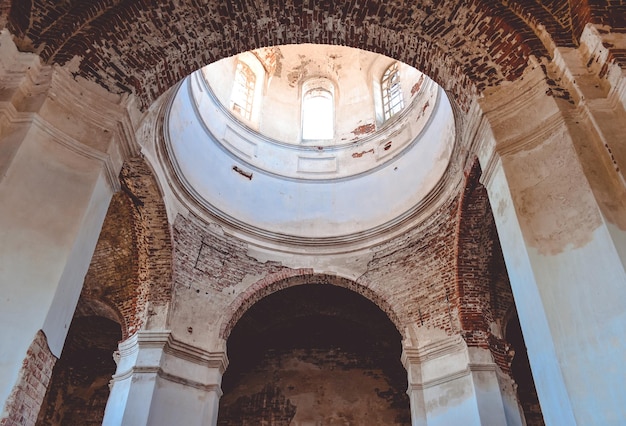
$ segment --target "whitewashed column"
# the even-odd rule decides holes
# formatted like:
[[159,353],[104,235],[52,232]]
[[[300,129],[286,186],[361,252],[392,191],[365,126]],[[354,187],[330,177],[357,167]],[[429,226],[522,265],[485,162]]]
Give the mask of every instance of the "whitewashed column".
[[120,344],[117,372],[113,378],[111,392],[105,412],[103,424],[113,426],[123,425],[134,426],[146,425],[155,426],[164,426],[178,424],[204,426],[213,426],[217,424],[219,401],[221,394],[221,379],[227,365],[227,358],[225,352],[208,352],[175,340],[169,331],[141,331]]
[[[626,338],[626,312],[623,302],[626,298],[625,245],[625,187],[604,146],[605,137],[618,125],[626,135],[626,122],[614,123],[610,132],[592,120],[584,106],[585,102],[567,82],[567,74],[552,63],[545,68],[538,65],[517,82],[485,96],[481,103],[485,118],[478,131],[479,156],[483,171],[482,181],[488,192],[545,421],[549,425],[619,425],[626,416],[626,394],[622,391],[626,378]],[[545,70],[561,74],[563,90],[545,78]],[[615,103],[614,116],[624,116],[622,103]]]
[[132,126],[125,105],[120,97],[85,83],[78,83],[67,71],[42,65],[36,55],[18,52],[7,30],[0,32],[0,84],[3,88],[0,103],[0,285],[2,292],[0,299],[0,357],[0,408],[4,406],[8,396],[15,385],[28,348],[39,330],[43,330],[52,354],[59,357],[112,194],[118,189],[118,174],[125,156],[133,155]]
[[457,336],[439,340],[416,348],[405,348],[401,357],[408,374],[408,392],[410,400],[413,426],[462,425],[523,425],[517,402],[511,400],[511,395],[504,395],[501,384],[503,379],[488,349],[468,348],[462,338]]

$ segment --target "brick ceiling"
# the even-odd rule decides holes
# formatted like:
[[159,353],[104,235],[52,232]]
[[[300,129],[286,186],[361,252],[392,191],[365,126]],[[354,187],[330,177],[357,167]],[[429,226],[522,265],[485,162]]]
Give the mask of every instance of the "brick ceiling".
[[468,86],[477,91],[520,76],[531,56],[541,57],[549,54],[543,43],[544,28],[558,46],[575,46],[586,22],[610,25],[614,30],[626,27],[626,7],[618,0],[600,1],[524,0],[455,0],[406,2],[397,0],[347,1],[319,0],[315,1],[277,0],[225,2],[214,0],[174,0],[164,1],[134,0],[4,0],[2,21],[6,22],[21,50],[37,52],[48,63],[65,64],[74,59],[75,72],[113,91],[136,93],[144,108],[184,76],[210,62],[258,47],[306,42],[348,45],[385,54],[412,65],[428,74],[457,98],[468,97]]

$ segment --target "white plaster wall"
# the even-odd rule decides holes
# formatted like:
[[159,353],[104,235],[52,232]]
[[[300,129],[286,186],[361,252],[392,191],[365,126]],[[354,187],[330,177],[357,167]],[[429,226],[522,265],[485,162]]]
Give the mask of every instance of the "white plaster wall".
[[427,426],[447,426],[454,425],[481,426],[480,418],[472,383],[470,376],[465,377],[449,382],[433,388],[425,389],[424,392],[425,404],[427,412]]
[[572,416],[572,409],[556,354],[555,347],[542,301],[535,282],[535,278],[524,241],[515,212],[505,175],[501,168],[497,168],[486,184],[489,194],[508,272],[522,329],[533,331],[524,333],[524,338],[538,395],[542,404],[544,419],[547,424],[577,424]]
[[[415,143],[401,155],[378,169],[357,178],[332,181],[308,181],[278,178],[253,168],[225,152],[210,136],[195,113],[189,91],[183,85],[173,100],[170,112],[168,134],[175,163],[188,189],[209,209],[238,224],[250,224],[264,231],[286,235],[319,238],[352,234],[365,231],[396,220],[409,212],[434,188],[446,169],[454,141],[454,130],[452,112],[446,98],[442,97],[429,124]],[[250,180],[234,170],[233,166],[253,175]]]
[[12,343],[0,347],[0,400],[4,401],[15,383],[20,365],[37,331],[43,329],[52,353],[59,357],[82,284],[112,192],[103,178],[98,161],[91,161],[59,144],[39,129],[31,128],[0,183],[0,268],[2,285],[10,289],[0,301],[2,339]]
[[197,426],[205,426],[217,424],[217,411],[218,399],[215,392],[209,392],[179,383],[174,382],[157,377],[155,395],[152,401],[150,415],[146,424],[153,426],[170,426],[174,425]]
[[[402,113],[396,115],[381,129],[372,134],[362,135],[347,142],[336,141],[331,144],[318,141],[307,141],[299,145],[289,144],[269,138],[249,129],[245,122],[236,118],[218,102],[216,97],[199,73],[195,73],[186,80],[188,89],[197,108],[196,114],[206,127],[207,131],[231,154],[252,166],[280,176],[308,180],[336,179],[355,176],[380,166],[401,154],[417,140],[429,125],[432,116],[439,111],[438,101],[443,95],[439,86],[432,81],[426,79],[420,84],[421,89],[415,96],[415,101],[405,107]],[[282,121],[277,115],[275,120]]]
[[[326,145],[334,145],[358,139],[364,136],[354,131],[361,126],[371,124],[382,125],[382,121],[376,118],[377,111],[374,106],[381,95],[377,85],[387,67],[395,62],[393,59],[367,51],[341,46],[303,44],[272,47],[278,66],[272,73],[266,74],[264,82],[257,78],[257,86],[262,86],[263,99],[260,105],[259,122],[250,124],[266,136],[277,140],[295,144],[303,143],[308,144],[323,143],[319,141],[301,141],[301,115],[300,102],[302,94],[302,85],[311,79],[320,77],[330,80],[335,88],[335,140],[322,142]],[[204,68],[202,72],[221,103],[229,107],[236,57],[230,57],[212,64]],[[423,76],[418,70],[401,63],[401,82],[405,105],[408,106],[415,95],[411,93],[412,86]],[[257,53],[261,57],[269,51],[261,48]]]

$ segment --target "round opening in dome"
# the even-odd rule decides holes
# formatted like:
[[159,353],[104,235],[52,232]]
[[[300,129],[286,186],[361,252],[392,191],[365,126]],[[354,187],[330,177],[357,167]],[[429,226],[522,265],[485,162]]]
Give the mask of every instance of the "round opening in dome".
[[313,45],[290,45],[258,49],[216,62],[189,76],[180,86],[171,103],[165,128],[166,145],[179,179],[188,191],[211,215],[242,231],[272,240],[287,241],[291,244],[314,245],[335,241],[367,240],[409,221],[439,183],[447,168],[455,137],[452,111],[443,90],[415,68],[381,55],[341,46]]

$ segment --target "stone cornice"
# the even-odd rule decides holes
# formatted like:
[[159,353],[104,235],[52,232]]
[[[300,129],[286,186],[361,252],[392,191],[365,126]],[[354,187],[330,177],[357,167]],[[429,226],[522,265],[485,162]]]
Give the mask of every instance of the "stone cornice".
[[[202,197],[184,177],[179,165],[175,160],[169,139],[167,126],[170,107],[178,90],[172,90],[170,98],[164,101],[156,117],[156,149],[160,165],[164,172],[168,186],[176,198],[186,210],[207,221],[213,220],[223,226],[226,232],[255,246],[286,253],[297,253],[301,252],[309,254],[314,250],[316,254],[337,254],[355,252],[379,245],[396,237],[421,224],[458,192],[462,179],[462,174],[449,162],[446,170],[431,190],[414,206],[391,220],[362,232],[333,237],[313,238],[282,234],[262,229],[239,220],[216,208]],[[459,143],[454,143],[452,157],[458,155]]]
[[119,166],[114,161],[111,155],[94,148],[79,141],[58,128],[53,124],[37,113],[29,112],[19,112],[10,102],[2,102],[0,105],[0,121],[9,126],[32,125],[33,127],[51,137],[53,141],[73,152],[87,159],[95,160],[101,163],[104,169],[107,181],[113,191],[119,190],[118,170]]
[[[138,155],[139,149],[129,111],[132,99],[110,93],[93,83],[76,80],[67,67],[41,65],[38,55],[19,52],[12,41],[9,33],[4,29],[0,34],[0,48],[3,58],[0,70],[0,76],[9,94],[6,101],[0,102],[0,126],[5,127],[30,125],[49,136],[54,141],[82,157],[100,162],[103,166],[106,180],[113,191],[119,190],[118,174],[124,160]],[[78,125],[65,120],[63,109],[67,110]],[[84,128],[101,130],[89,136],[83,136]]]
[[490,372],[497,373],[498,369],[496,363],[469,363],[465,368],[437,378],[419,383],[410,383],[408,387],[407,392],[423,390],[441,385],[468,376],[474,372]]
[[228,366],[228,359],[225,352],[214,352],[201,349],[175,339],[170,335],[168,341],[164,348],[164,352],[172,355],[176,357],[202,366],[206,366],[210,368],[217,368],[222,375]]
[[[121,357],[126,357],[133,354],[142,349],[162,349],[164,353],[200,366],[211,368],[216,368],[222,375],[228,366],[228,359],[225,352],[221,351],[207,351],[181,341],[176,339],[169,330],[159,330],[157,331],[140,331],[118,345]],[[160,367],[157,365],[150,367],[141,367],[144,368],[155,368],[153,372]],[[139,371],[137,367],[133,367],[132,371]]]
[[53,140],[69,150],[87,159],[99,161],[102,165],[104,169],[106,178],[109,185],[114,192],[118,191],[120,187],[118,176],[119,165],[115,164],[111,155],[103,152],[83,143],[61,131],[49,122],[37,114],[32,114],[32,123],[38,129],[53,138]]
[[[167,381],[187,386],[207,392],[215,392],[219,396],[223,394],[220,386],[221,376],[229,363],[225,352],[212,352],[201,349],[175,339],[170,330],[158,330],[156,331],[141,331],[135,334],[125,341],[119,344],[119,350],[122,357],[129,357],[143,350],[154,350],[161,351],[159,355],[153,358],[153,364],[145,364],[132,366],[124,371],[116,373],[113,377],[113,382],[123,381],[131,378],[136,375],[151,375]],[[212,377],[217,383],[206,383],[176,374],[169,371],[165,364],[168,356],[183,360],[204,368],[219,370],[219,375]]]
[[401,358],[402,363],[407,369],[411,365],[419,364],[428,361],[439,358],[443,356],[464,351],[467,349],[465,342],[460,336],[452,336],[447,338],[438,340],[416,348],[404,348]]
[[492,180],[497,171],[502,168],[501,157],[495,150],[491,150],[489,154],[490,154],[483,166],[482,173],[479,180],[482,185],[489,189],[491,185]]
[[111,132],[125,159],[131,158],[139,154],[139,146],[135,138],[134,128],[129,113],[129,98],[107,93],[101,88],[89,83],[76,81],[68,70],[56,66],[52,74],[49,97],[66,106],[71,108],[73,115],[79,117],[86,122],[95,127],[104,129]]
[[408,386],[407,393],[418,390],[417,391],[426,389],[441,385],[470,375],[472,371],[468,368],[464,368],[466,369],[459,370],[447,375],[442,376],[432,380],[426,381],[422,383],[410,383]]
[[417,391],[441,385],[470,375],[474,372],[498,372],[498,368],[496,364],[492,362],[469,362],[467,354],[468,349],[464,340],[459,336],[450,336],[450,337],[438,340],[417,348],[404,348],[401,359],[403,364],[408,371],[413,367],[421,368],[421,364],[448,357],[446,363],[452,362],[454,363],[447,368],[448,372],[427,380],[421,380],[421,374],[413,378],[413,382],[409,384],[407,392]]
[[[491,93],[486,97],[480,100],[480,111],[474,111],[475,116],[470,150],[479,156],[483,172],[481,178],[481,182],[488,188],[494,174],[501,166],[501,158],[522,151],[539,144],[564,128],[565,117],[553,98],[544,95],[549,88],[546,82],[546,77],[542,68],[536,65],[532,65],[520,80]],[[535,123],[519,117],[526,117],[519,111],[532,110],[542,107],[548,114]],[[517,93],[517,96],[511,97],[511,92]]]

